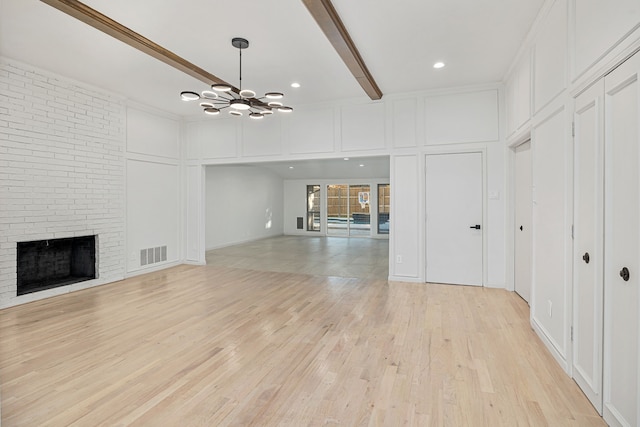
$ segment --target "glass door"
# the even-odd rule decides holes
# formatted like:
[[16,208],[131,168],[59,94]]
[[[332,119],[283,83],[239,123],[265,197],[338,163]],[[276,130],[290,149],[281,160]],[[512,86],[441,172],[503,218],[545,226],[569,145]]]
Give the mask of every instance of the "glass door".
[[349,236],[349,216],[348,195],[349,185],[327,185],[327,235],[336,235]]
[[349,228],[349,236],[370,236],[371,232],[370,209],[369,197],[370,193],[370,185],[353,185],[349,187],[349,211],[350,215]]
[[338,184],[327,186],[327,235],[352,236],[369,236],[371,231],[370,220],[370,205],[369,203],[370,185],[355,185]]

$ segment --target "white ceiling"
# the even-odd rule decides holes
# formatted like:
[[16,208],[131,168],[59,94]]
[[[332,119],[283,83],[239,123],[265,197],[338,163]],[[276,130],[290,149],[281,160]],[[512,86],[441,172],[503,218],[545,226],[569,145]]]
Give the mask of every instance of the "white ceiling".
[[390,178],[390,167],[389,156],[372,156],[370,157],[355,157],[340,159],[325,159],[303,160],[256,163],[244,164],[234,164],[233,166],[263,167],[270,170],[284,179],[303,179],[334,180],[336,184],[340,184],[339,180],[367,179],[378,178]]
[[[285,92],[285,101],[290,106],[366,96],[308,12],[301,0],[85,0],[85,3],[193,63],[233,84],[238,84],[238,51],[229,44],[232,37],[247,37],[251,45],[243,54],[243,86],[259,93],[272,90]],[[390,94],[501,81],[544,0],[333,0],[333,3],[383,94]],[[139,102],[153,105],[165,111],[181,115],[199,114],[200,109],[194,105],[181,102],[178,95],[181,90],[204,90],[204,84],[37,0],[0,0],[0,54],[120,94]],[[448,64],[444,69],[434,70],[431,65],[440,59]],[[289,86],[292,81],[300,82],[302,88],[294,89]]]

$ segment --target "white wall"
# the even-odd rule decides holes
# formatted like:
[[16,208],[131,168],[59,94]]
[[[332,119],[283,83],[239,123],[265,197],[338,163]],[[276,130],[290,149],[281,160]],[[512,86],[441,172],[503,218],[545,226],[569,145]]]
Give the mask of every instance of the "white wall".
[[[177,118],[143,107],[132,107],[121,97],[2,57],[0,61],[0,88],[4,100],[0,114],[0,307],[8,306],[118,280],[125,276],[168,266],[182,261],[183,257],[180,122]],[[98,235],[98,279],[16,297],[16,242],[88,235]],[[167,245],[167,261],[141,268],[140,249]]]
[[[571,235],[573,196],[573,152],[572,137],[573,97],[611,70],[640,47],[640,3],[635,0],[548,0],[545,4],[505,78],[507,123],[507,145],[510,149],[531,135],[532,141],[534,194],[533,273],[531,308],[532,324],[559,363],[569,372],[571,356],[570,334],[572,313],[572,244]],[[507,240],[513,242],[513,230],[509,227]],[[508,280],[511,288],[513,278],[510,273]],[[512,171],[512,165],[508,164],[507,171]],[[507,157],[513,161],[512,151]]]
[[[0,308],[121,279],[125,273],[124,257],[125,239],[124,182],[125,107],[122,99],[99,90],[11,60],[0,59],[0,96],[4,99],[0,108]],[[16,297],[17,275],[16,270],[17,242],[79,236],[97,235],[98,279]]]
[[283,234],[284,210],[283,180],[274,173],[266,169],[254,166],[208,166],[206,170],[205,193],[205,226],[206,230],[205,245],[206,249],[211,249]]
[[[127,270],[128,274],[145,272],[177,263],[182,260],[181,217],[181,181],[180,152],[179,148],[180,124],[176,119],[158,112],[152,112],[139,107],[128,106],[127,111],[126,175],[127,225]],[[162,246],[167,246],[167,260],[141,266],[140,250]]]
[[534,283],[531,301],[531,317],[534,327],[542,333],[556,358],[563,364],[568,359],[569,331],[566,326],[570,319],[571,286],[572,274],[571,254],[572,244],[571,238],[572,206],[570,202],[572,195],[572,148],[570,136],[567,132],[567,122],[570,118],[565,105],[560,104],[544,110],[546,114],[537,117],[532,130],[533,176],[534,197],[533,204],[533,279]]
[[[425,210],[423,193],[424,181],[424,155],[429,152],[472,150],[486,152],[487,175],[486,214],[487,245],[486,286],[505,287],[505,202],[504,167],[505,147],[502,140],[500,111],[502,95],[498,85],[387,96],[380,101],[348,100],[332,104],[297,106],[294,114],[285,116],[276,114],[261,121],[242,120],[228,117],[200,119],[186,124],[187,167],[197,172],[189,175],[187,193],[198,195],[200,180],[197,170],[200,166],[296,159],[313,159],[385,155],[391,156],[392,170],[397,160],[396,172],[390,177],[393,209],[392,231],[389,236],[392,260],[397,260],[396,253],[402,255],[402,263],[391,263],[390,279],[424,282],[425,270],[424,250],[425,238],[423,226]],[[194,201],[188,220],[187,247],[195,252],[189,257],[196,262],[204,261],[204,247],[198,243],[199,233],[198,202]],[[295,226],[295,217],[304,215],[303,197],[299,206],[287,197],[285,211],[288,212],[284,225],[286,233],[298,233],[288,227]]]

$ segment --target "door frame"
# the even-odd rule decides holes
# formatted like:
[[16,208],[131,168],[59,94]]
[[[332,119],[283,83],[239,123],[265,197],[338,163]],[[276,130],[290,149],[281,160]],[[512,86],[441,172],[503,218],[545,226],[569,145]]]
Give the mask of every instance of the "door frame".
[[[529,129],[507,144],[506,163],[506,181],[505,185],[506,197],[505,203],[506,207],[506,218],[505,222],[506,232],[505,238],[506,238],[506,283],[505,289],[509,291],[515,292],[515,241],[516,237],[515,228],[515,196],[516,190],[515,179],[516,169],[515,164],[516,148],[532,139],[531,130]],[[533,150],[533,144],[530,149]],[[529,302],[530,307],[532,302]]]
[[482,176],[482,191],[483,191],[482,204],[482,287],[486,287],[488,280],[488,241],[487,226],[488,210],[487,171],[487,149],[485,144],[481,147],[475,147],[471,148],[463,147],[431,147],[423,152],[421,157],[422,181],[421,190],[423,201],[422,205],[423,231],[422,253],[424,261],[423,264],[423,281],[426,282],[427,272],[427,264],[426,259],[427,247],[427,214],[427,199],[425,190],[426,186],[427,172],[426,165],[428,155],[465,154],[478,153],[481,155]]
[[[515,286],[515,278],[516,270],[515,266],[516,262],[516,240],[517,234],[516,229],[517,225],[516,220],[516,194],[517,190],[516,175],[516,150],[529,142],[529,154],[530,158],[529,171],[531,174],[531,184],[533,184],[533,148],[530,136],[528,139],[521,140],[517,143],[510,146],[510,151],[513,157],[511,168],[514,176],[509,181],[512,188],[511,206],[513,209],[511,221],[514,222],[510,232],[513,234],[513,250],[509,252],[513,259],[513,292],[517,293]],[[530,214],[531,223],[529,224],[531,237],[531,254],[530,263],[531,271],[533,274],[533,204]],[[529,300],[526,301],[529,306],[531,306],[531,299],[533,283],[533,276],[531,274],[529,286]],[[528,194],[531,199],[533,198],[533,186],[529,190]],[[523,295],[518,295],[524,299]]]

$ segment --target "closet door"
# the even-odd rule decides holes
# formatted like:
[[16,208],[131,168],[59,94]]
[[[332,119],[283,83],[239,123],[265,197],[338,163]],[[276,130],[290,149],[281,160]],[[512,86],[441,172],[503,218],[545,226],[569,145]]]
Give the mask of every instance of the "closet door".
[[604,111],[603,106],[604,80],[600,81],[577,97],[575,101],[574,174],[574,237],[573,336],[573,378],[601,415],[602,413],[602,359],[603,307],[603,163],[604,137],[603,129]]
[[640,417],[638,357],[640,311],[639,297],[640,275],[639,250],[640,230],[639,159],[638,140],[640,88],[638,77],[640,70],[640,55],[636,55],[605,77],[605,197],[604,336],[604,419],[612,426],[638,426]]
[[532,179],[531,142],[528,141],[515,148],[515,236],[514,247],[515,251],[514,280],[514,289],[526,302],[530,304],[532,273]]

